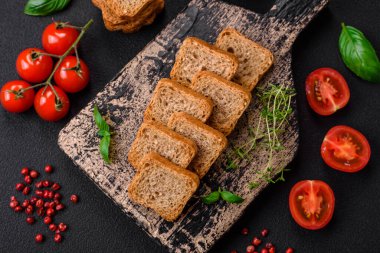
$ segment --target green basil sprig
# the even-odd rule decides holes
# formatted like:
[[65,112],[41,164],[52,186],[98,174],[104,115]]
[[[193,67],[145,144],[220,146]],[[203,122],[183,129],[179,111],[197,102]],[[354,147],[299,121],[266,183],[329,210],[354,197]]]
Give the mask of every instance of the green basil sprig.
[[229,203],[233,203],[238,204],[243,202],[245,200],[244,199],[237,195],[231,192],[225,190],[221,190],[221,188],[219,188],[218,191],[211,192],[211,193],[207,195],[202,197],[202,202],[206,204],[211,204],[215,203],[220,200],[220,198]]
[[100,113],[96,104],[94,106],[93,114],[95,122],[99,130],[97,133],[101,138],[100,145],[100,152],[104,161],[109,164],[110,163],[109,152],[109,148],[111,140],[111,135],[110,128],[109,126]]
[[372,82],[376,82],[380,83],[380,64],[379,59],[374,48],[361,31],[351,26],[346,26],[342,22],[342,31],[340,35],[339,42],[339,48],[343,61],[348,68],[358,76],[365,80]]
[[46,16],[62,10],[67,7],[71,0],[29,0],[26,5],[24,9],[24,13],[28,15],[35,16]]

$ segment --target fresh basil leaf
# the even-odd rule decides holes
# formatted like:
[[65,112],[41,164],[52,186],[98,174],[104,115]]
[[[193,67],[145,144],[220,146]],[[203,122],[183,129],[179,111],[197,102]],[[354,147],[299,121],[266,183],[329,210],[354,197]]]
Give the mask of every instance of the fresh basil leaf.
[[212,204],[216,202],[220,199],[220,193],[217,191],[213,192],[212,192],[208,195],[202,197],[202,202],[206,204]]
[[108,163],[110,163],[109,154],[109,148],[111,140],[111,137],[110,128],[106,121],[105,121],[100,113],[96,104],[94,106],[93,113],[94,119],[96,124],[99,129],[98,133],[97,134],[102,138],[100,142],[100,152],[102,156],[103,159]]
[[220,194],[223,200],[224,200],[229,203],[241,203],[245,200],[239,196],[232,193],[228,191],[221,191]]
[[100,144],[100,152],[102,156],[102,157],[106,163],[110,163],[109,154],[109,150],[110,142],[111,140],[109,136],[105,136],[101,139]]
[[110,130],[110,128],[106,121],[103,119],[103,121],[102,121],[100,126],[99,129],[104,131],[109,132]]
[[94,119],[96,124],[99,129],[102,129],[102,125],[104,120],[103,119],[100,113],[97,105],[95,103],[94,107],[93,112]]
[[111,135],[109,131],[103,130],[99,130],[97,134],[101,137],[108,137],[106,136],[110,137]]
[[340,35],[339,42],[339,48],[343,61],[348,68],[358,76],[365,80],[372,82],[376,82],[380,83],[380,62],[375,50],[372,45],[364,35],[361,31],[351,26],[346,26],[342,22],[342,31]]
[[35,16],[44,16],[49,15],[62,10],[67,7],[71,0],[29,0],[26,5],[24,9],[24,13],[28,15]]

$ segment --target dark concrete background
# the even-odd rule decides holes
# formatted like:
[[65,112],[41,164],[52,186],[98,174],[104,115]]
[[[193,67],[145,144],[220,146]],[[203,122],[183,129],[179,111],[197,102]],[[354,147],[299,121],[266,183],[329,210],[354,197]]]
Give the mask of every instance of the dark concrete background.
[[[300,124],[300,148],[297,158],[289,167],[292,171],[286,174],[286,182],[270,186],[254,201],[240,221],[217,243],[212,252],[230,252],[233,248],[243,253],[252,236],[244,237],[240,233],[241,228],[246,226],[256,233],[266,226],[270,231],[269,240],[273,242],[282,253],[288,245],[300,252],[380,252],[380,220],[379,216],[380,198],[380,158],[378,154],[380,149],[379,84],[371,84],[357,78],[345,68],[339,56],[337,46],[341,21],[361,29],[380,53],[380,2],[372,0],[333,0],[329,5],[307,28],[296,41],[293,51],[293,70],[298,93],[298,105]],[[66,10],[53,16],[57,20],[62,20],[81,25],[91,18],[96,21],[81,43],[80,53],[91,69],[91,85],[85,91],[71,97],[72,107],[69,116],[58,123],[47,123],[38,118],[33,110],[20,115],[9,114],[0,108],[0,252],[167,252],[153,241],[112,203],[92,182],[85,177],[57,146],[57,136],[61,128],[102,89],[106,83],[156,35],[187,4],[189,0],[166,0],[166,8],[154,24],[135,34],[109,33],[103,26],[100,13],[89,1],[77,0]],[[41,170],[46,163],[51,163],[57,168],[51,178],[63,184],[63,194],[77,193],[81,199],[80,205],[72,206],[62,213],[58,219],[67,223],[69,227],[62,244],[56,245],[46,227],[40,222],[30,227],[20,215],[13,213],[8,206],[10,195],[14,194],[14,185],[21,180],[19,172],[24,165]],[[18,53],[28,47],[41,47],[41,34],[45,26],[51,21],[51,17],[37,18],[23,15],[23,7],[26,1],[2,0],[0,8],[0,84],[18,78],[14,66]],[[304,179],[320,179],[329,183],[336,195],[336,210],[329,226],[321,231],[307,231],[296,225],[288,212],[288,194],[293,184]],[[363,132],[368,138],[373,152],[369,165],[361,172],[354,174],[345,174],[328,168],[320,158],[319,150],[323,137],[329,128],[339,124],[347,124]],[[309,109],[304,93],[304,82],[306,75],[317,67],[332,67],[340,71],[346,78],[351,90],[350,104],[343,110],[330,117],[319,117]],[[267,12],[274,0],[228,0],[228,2],[262,13]],[[38,231],[50,236],[44,244],[38,245],[34,243],[34,236]]]

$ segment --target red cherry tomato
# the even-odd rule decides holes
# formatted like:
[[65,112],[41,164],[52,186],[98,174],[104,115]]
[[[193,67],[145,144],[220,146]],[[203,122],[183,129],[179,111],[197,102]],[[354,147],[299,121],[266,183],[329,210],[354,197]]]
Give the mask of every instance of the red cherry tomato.
[[325,182],[317,180],[303,180],[294,185],[290,193],[289,200],[289,205],[291,214],[296,223],[305,229],[314,230],[320,229],[326,226],[330,221],[333,215],[335,203],[335,198],[332,190]]
[[[42,44],[44,49],[49,53],[57,55],[63,55],[75,41],[79,35],[79,31],[74,28],[69,27],[65,27],[65,23],[53,22],[45,28],[42,37]],[[73,51],[69,53],[73,53]]]
[[57,86],[53,86],[60,100],[57,100],[55,95],[53,91],[49,85],[45,91],[45,87],[41,88],[37,93],[34,102],[34,106],[36,111],[41,118],[47,121],[57,121],[61,119],[66,116],[69,110],[70,104],[69,98],[63,90]]
[[53,61],[50,56],[42,55],[38,55],[38,52],[43,52],[45,51],[35,48],[28,48],[20,53],[16,61],[16,69],[20,77],[25,80],[32,83],[40,83],[44,81],[48,78],[52,71],[53,65]]
[[10,112],[17,113],[23,112],[27,110],[32,107],[34,99],[35,93],[33,89],[29,89],[23,92],[24,93],[17,94],[17,91],[31,87],[31,85],[24,81],[20,80],[15,80],[17,81],[12,81],[7,83],[2,87],[0,96],[0,100],[2,105],[6,110]]
[[334,113],[338,110],[344,107],[348,103],[350,96],[350,91],[346,81],[342,75],[334,69],[328,68],[320,68],[310,73],[306,80],[306,94],[308,102],[312,109],[317,113],[324,116],[330,115]]
[[321,148],[321,154],[323,159],[326,164],[335,169],[346,172],[356,172],[362,169],[366,166],[369,161],[371,153],[370,146],[366,138],[363,134],[356,130],[350,127],[341,125],[333,127],[329,130],[324,139]]
[[62,62],[55,73],[54,76],[55,83],[65,91],[71,93],[75,93],[80,91],[84,89],[87,85],[89,81],[89,70],[87,66],[83,60],[79,59],[79,64],[77,67],[77,60],[75,56],[67,56]]

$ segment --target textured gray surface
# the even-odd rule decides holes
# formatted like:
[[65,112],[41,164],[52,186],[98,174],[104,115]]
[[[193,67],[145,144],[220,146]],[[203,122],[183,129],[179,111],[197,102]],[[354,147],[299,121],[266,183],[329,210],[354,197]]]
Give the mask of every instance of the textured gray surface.
[[[245,198],[244,204],[230,205],[224,203],[208,206],[195,199],[190,202],[181,218],[173,223],[166,222],[149,210],[131,203],[127,196],[127,187],[135,171],[126,160],[127,154],[136,132],[141,123],[144,111],[157,81],[161,78],[167,76],[173,64],[175,55],[182,40],[187,36],[195,36],[213,43],[221,30],[226,27],[233,27],[272,51],[275,57],[275,65],[258,85],[262,87],[268,83],[293,83],[291,71],[291,58],[289,52],[298,33],[327,2],[327,0],[312,1],[307,5],[290,1],[279,1],[265,17],[244,9],[217,1],[205,0],[194,0],[184,12],[180,14],[139,54],[131,62],[127,64],[115,79],[107,85],[105,89],[62,130],[59,137],[59,145],[90,178],[131,217],[152,236],[168,247],[173,252],[205,252],[220,238],[241,215],[247,206],[267,184],[263,179],[260,186],[250,191],[245,185],[257,178],[257,172],[266,170],[267,154],[266,149],[257,149],[254,161],[234,173],[229,173],[222,170],[225,159],[224,154],[220,157],[211,171],[204,179],[197,195],[203,195],[217,186],[231,190]],[[93,103],[98,104],[102,112],[108,115],[115,132],[112,145],[111,156],[114,162],[110,165],[105,165],[101,159],[98,150],[98,140],[92,116]],[[294,158],[298,145],[298,130],[296,116],[292,113],[286,133],[281,136],[285,149],[276,154],[273,164],[274,168],[283,168]],[[252,125],[258,117],[259,109],[254,96],[253,102],[240,121],[236,129],[228,140],[234,144],[244,141],[248,134],[247,125]]]

